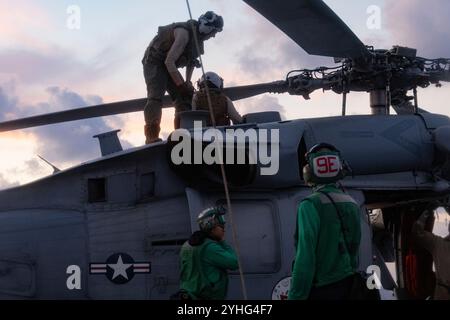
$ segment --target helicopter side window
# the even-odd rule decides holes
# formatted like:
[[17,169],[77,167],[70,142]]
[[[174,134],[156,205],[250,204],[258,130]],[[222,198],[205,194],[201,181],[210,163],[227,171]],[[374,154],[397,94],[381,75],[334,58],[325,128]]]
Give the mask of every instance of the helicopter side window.
[[97,178],[93,179],[88,179],[88,199],[89,203],[107,202],[106,201],[106,183],[105,178]]

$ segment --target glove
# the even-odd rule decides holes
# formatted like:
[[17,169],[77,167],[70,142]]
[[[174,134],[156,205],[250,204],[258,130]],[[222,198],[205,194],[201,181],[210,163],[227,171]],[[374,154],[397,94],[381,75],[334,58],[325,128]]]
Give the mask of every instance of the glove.
[[184,83],[180,85],[177,87],[179,94],[183,97],[192,97],[194,92],[194,88],[191,82],[184,82]]
[[198,59],[194,59],[193,64],[194,67],[196,68],[200,68],[202,66],[200,61]]

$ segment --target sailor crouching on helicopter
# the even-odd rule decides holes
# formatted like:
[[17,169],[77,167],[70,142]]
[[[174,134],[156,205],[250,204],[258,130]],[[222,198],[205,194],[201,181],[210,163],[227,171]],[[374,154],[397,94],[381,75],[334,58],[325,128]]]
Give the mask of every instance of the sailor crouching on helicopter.
[[226,296],[228,287],[228,278],[227,269],[234,270],[238,268],[238,259],[232,247],[224,241],[225,231],[225,220],[224,216],[226,212],[225,208],[221,207],[212,207],[201,212],[197,219],[200,230],[193,233],[191,237],[182,247],[180,252],[181,274],[180,292],[185,295],[185,299],[193,299],[224,300]]
[[[203,53],[203,42],[215,36],[217,32],[221,32],[223,28],[223,18],[212,11],[208,11],[200,17],[198,21],[192,20],[185,22],[174,23],[170,25],[159,27],[158,32],[147,48],[142,61],[147,89],[148,100],[144,108],[146,145],[159,140],[160,125],[162,113],[162,100],[167,89],[174,103],[176,111],[174,125],[175,129],[179,129],[179,121],[178,112],[191,110],[191,102],[194,89],[190,81],[194,67],[198,66],[197,58]],[[186,67],[186,82],[177,69]],[[196,38],[198,42],[199,50],[197,48]]]
[[[209,111],[209,104],[206,89],[208,91],[211,101],[211,106],[214,113],[215,122],[217,126],[226,126],[230,125],[230,119],[235,124],[242,123],[242,117],[236,109],[232,101],[223,92],[223,79],[217,74],[213,72],[207,72],[199,79],[197,83],[199,90],[194,94],[192,102],[192,110],[202,110]],[[210,126],[212,123],[208,123]]]
[[436,300],[450,300],[450,222],[449,225],[449,235],[444,238],[435,235],[431,232],[424,230],[428,219],[434,219],[433,211],[426,210],[420,217],[413,226],[412,232],[417,243],[427,250],[432,255],[435,267],[436,281],[436,285],[433,298]]
[[302,201],[298,209],[297,218],[297,229],[295,235],[296,255],[293,267],[291,287],[287,299],[333,300],[340,300],[349,298],[354,276],[358,266],[358,254],[361,235],[359,207],[353,199],[335,185],[343,176],[342,164],[339,152],[333,145],[322,143],[312,147],[306,155],[308,164],[303,168],[304,178],[307,184],[313,187],[313,194]]

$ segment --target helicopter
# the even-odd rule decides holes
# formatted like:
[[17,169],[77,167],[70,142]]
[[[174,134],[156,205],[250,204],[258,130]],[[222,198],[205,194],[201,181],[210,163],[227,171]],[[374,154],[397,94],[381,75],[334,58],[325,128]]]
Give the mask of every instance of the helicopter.
[[[382,287],[396,292],[399,298],[425,298],[431,295],[433,284],[431,255],[415,245],[411,238],[411,226],[424,210],[449,207],[450,185],[450,118],[429,113],[418,106],[417,89],[450,81],[450,59],[427,59],[418,57],[415,49],[398,46],[383,51],[364,45],[340,18],[322,1],[298,0],[243,0],[248,5],[274,24],[309,54],[334,58],[340,65],[332,68],[302,69],[291,71],[285,79],[272,82],[225,88],[225,94],[234,101],[265,93],[286,93],[307,98],[316,90],[329,90],[342,95],[342,116],[282,121],[278,112],[258,112],[245,115],[244,124],[215,128],[221,133],[228,129],[253,130],[276,130],[279,134],[279,164],[276,174],[262,175],[263,164],[250,161],[247,143],[242,144],[247,161],[241,164],[224,164],[234,214],[233,218],[245,284],[249,299],[281,299],[287,295],[294,254],[295,213],[301,201],[311,193],[302,176],[307,149],[319,142],[329,142],[337,147],[351,170],[341,184],[360,206],[362,234],[360,253],[360,271],[378,265]],[[170,156],[176,145],[172,135],[165,141],[123,150],[116,131],[98,134],[102,157],[65,170],[56,170],[52,175],[26,185],[0,191],[0,299],[168,299],[179,287],[179,249],[197,227],[195,218],[203,208],[227,203],[219,164],[173,163]],[[63,111],[0,123],[0,132],[143,110],[145,98]],[[346,95],[355,91],[370,93],[370,115],[346,115]],[[241,300],[244,296],[239,273],[230,273],[228,298]],[[189,133],[195,131],[194,120],[204,121],[205,113],[189,110],[182,115],[182,127]],[[385,262],[395,262],[397,279],[392,279]],[[200,143],[205,147],[212,141],[201,134]],[[164,97],[164,107],[171,107],[170,97]],[[391,106],[398,114],[390,115]],[[259,141],[268,146],[271,140]]]

